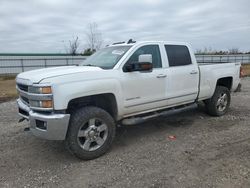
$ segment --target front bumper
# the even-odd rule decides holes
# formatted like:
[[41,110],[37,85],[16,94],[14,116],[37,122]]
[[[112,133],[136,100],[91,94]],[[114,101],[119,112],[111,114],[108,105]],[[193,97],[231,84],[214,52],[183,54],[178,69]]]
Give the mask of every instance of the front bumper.
[[49,140],[65,140],[67,132],[70,116],[70,114],[43,114],[36,112],[33,111],[19,99],[18,98],[17,103],[19,110],[19,115],[24,118],[30,121],[30,129],[33,135],[34,135],[41,138]]

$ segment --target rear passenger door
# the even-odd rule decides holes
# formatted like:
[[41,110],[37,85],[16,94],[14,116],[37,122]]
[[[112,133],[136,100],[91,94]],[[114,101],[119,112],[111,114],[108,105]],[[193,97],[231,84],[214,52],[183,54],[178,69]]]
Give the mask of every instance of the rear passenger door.
[[169,67],[168,68],[168,82],[166,94],[168,99],[168,105],[182,104],[185,103],[193,102],[196,98],[198,93],[199,73],[198,66],[192,62],[188,47],[184,45],[165,45],[165,48],[167,55]]

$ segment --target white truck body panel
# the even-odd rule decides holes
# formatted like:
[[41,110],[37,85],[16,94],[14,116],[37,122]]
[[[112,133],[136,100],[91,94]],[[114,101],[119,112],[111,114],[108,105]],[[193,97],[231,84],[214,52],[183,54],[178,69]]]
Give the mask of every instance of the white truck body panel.
[[224,63],[220,64],[206,64],[202,65],[202,64],[199,65],[201,77],[200,85],[200,89],[199,100],[208,99],[206,98],[211,98],[215,90],[217,81],[218,79],[226,77],[232,77],[233,81],[232,84],[231,91],[235,91],[237,87],[240,82],[239,73],[240,75],[240,68],[241,64],[239,63]]

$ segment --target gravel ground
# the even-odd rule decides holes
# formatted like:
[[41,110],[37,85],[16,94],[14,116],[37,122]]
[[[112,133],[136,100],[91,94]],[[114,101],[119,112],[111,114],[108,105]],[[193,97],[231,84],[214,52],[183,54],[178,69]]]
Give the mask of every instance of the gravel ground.
[[[205,114],[203,105],[198,109],[167,118],[160,118],[135,126],[126,126],[119,129],[112,150],[102,157],[91,161],[81,161],[72,156],[64,148],[63,142],[41,140],[22,130],[28,126],[27,122],[17,123],[18,119],[15,102],[13,101],[0,104],[0,183],[0,187],[122,187],[238,187],[250,187],[250,78],[244,78],[243,82],[242,93],[233,93],[230,111],[222,117],[211,117]],[[169,135],[176,135],[176,140],[170,140]]]

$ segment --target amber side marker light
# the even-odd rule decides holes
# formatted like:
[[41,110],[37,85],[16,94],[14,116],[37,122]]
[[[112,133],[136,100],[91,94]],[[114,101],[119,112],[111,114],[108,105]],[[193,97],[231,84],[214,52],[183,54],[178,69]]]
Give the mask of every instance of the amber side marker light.
[[46,87],[42,87],[42,93],[45,94],[51,94],[52,92],[52,90],[50,86]]
[[53,103],[52,100],[44,100],[46,101],[42,101],[42,107],[45,108],[52,108],[53,107]]

